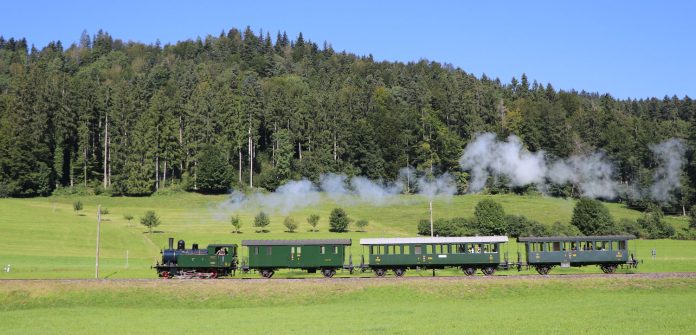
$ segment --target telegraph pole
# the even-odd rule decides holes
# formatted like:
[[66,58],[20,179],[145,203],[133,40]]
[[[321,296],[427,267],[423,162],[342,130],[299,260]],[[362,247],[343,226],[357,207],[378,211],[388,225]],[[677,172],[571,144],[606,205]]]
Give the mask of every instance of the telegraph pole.
[[95,274],[95,278],[98,279],[99,277],[99,257],[100,233],[100,229],[101,213],[100,208],[101,206],[99,204],[97,214],[97,227],[96,248],[96,257]]

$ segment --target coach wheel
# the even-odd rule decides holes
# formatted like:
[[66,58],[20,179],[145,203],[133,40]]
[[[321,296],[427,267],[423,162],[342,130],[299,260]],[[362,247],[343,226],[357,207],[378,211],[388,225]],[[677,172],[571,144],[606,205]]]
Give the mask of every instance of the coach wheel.
[[405,269],[401,268],[396,268],[395,270],[394,268],[394,273],[396,277],[402,277],[404,275],[405,271]]
[[267,278],[267,279],[272,277],[274,273],[274,271],[272,270],[262,270],[261,273],[262,277]]
[[336,273],[336,271],[332,269],[324,269],[322,272],[322,273],[325,278],[329,278],[333,277]]
[[489,276],[494,274],[495,270],[495,268],[491,267],[486,267],[481,269],[484,275]]
[[161,272],[160,273],[160,277],[165,278],[163,279],[168,279],[170,276],[170,272],[168,271],[163,271]]
[[470,276],[474,275],[476,273],[476,269],[473,267],[467,267],[463,268],[465,275]]
[[602,265],[601,267],[602,271],[606,274],[610,274],[614,273],[616,269],[616,265]]
[[380,277],[384,277],[386,273],[385,269],[381,268],[377,268],[379,269],[375,269],[375,272],[376,276]]
[[550,271],[550,267],[548,266],[537,266],[536,269],[537,272],[542,275],[548,275],[549,271]]

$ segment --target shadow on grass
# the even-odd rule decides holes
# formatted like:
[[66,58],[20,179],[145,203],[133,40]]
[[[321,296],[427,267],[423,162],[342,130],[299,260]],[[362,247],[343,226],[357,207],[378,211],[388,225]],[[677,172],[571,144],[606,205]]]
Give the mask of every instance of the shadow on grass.
[[[162,231],[155,230],[150,233],[155,234],[162,234],[166,232]],[[144,231],[143,234],[148,234],[151,232],[147,231]]]
[[114,272],[102,278],[104,279],[108,279],[112,276],[118,273],[116,272]]

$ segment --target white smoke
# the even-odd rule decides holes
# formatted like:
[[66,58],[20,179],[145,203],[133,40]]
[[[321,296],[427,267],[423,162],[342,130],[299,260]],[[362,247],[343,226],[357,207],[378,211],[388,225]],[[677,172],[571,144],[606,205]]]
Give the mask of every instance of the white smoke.
[[238,191],[233,191],[228,200],[222,203],[218,207],[218,213],[223,211],[223,215],[230,212],[235,212],[247,208],[255,208],[270,213],[274,213],[287,214],[292,211],[299,208],[304,208],[319,203],[321,198],[320,193],[316,186],[311,182],[307,180],[302,180],[298,181],[291,181],[277,188],[275,192],[271,193],[254,192],[248,196]]
[[553,183],[560,184],[570,183],[578,186],[582,195],[587,197],[594,198],[612,199],[616,197],[619,186],[617,182],[612,179],[614,172],[613,165],[608,161],[603,153],[595,153],[588,155],[576,155],[564,160],[559,160],[551,163],[546,177]]
[[685,163],[684,158],[686,147],[682,141],[677,139],[671,139],[655,145],[650,145],[650,149],[656,157],[658,161],[658,166],[655,170],[653,176],[653,184],[651,185],[649,193],[651,198],[658,201],[667,202],[672,198],[672,192],[681,187],[680,178],[680,174]]
[[430,199],[437,197],[442,197],[448,199],[452,197],[457,192],[456,184],[453,177],[448,172],[438,177],[427,178],[426,176],[420,177],[417,182],[418,194],[426,197]]
[[[547,189],[549,183],[558,184],[571,183],[577,187],[582,195],[586,197],[612,199],[629,191],[614,179],[615,169],[610,160],[600,151],[586,155],[577,155],[564,159],[551,159],[542,151],[534,153],[525,149],[517,136],[512,135],[505,141],[499,141],[493,133],[484,133],[477,136],[465,149],[459,161],[462,169],[471,172],[470,192],[479,192],[484,188],[490,176],[505,176],[510,187],[534,184],[542,190]],[[659,165],[654,174],[654,182],[649,191],[651,199],[663,201],[671,200],[671,192],[680,187],[679,175],[684,163],[685,146],[678,140],[672,139],[649,147],[657,157]],[[633,191],[634,194],[646,193],[638,191]]]
[[523,149],[520,139],[512,134],[507,141],[498,141],[495,134],[487,133],[478,135],[475,140],[466,147],[459,162],[463,170],[471,171],[470,191],[477,192],[484,188],[490,174],[508,176],[510,186],[520,186],[543,183],[546,172],[546,166],[543,152],[533,153]]
[[233,213],[245,209],[261,210],[270,213],[277,213],[285,215],[293,211],[315,205],[319,203],[323,194],[338,203],[346,205],[361,204],[368,204],[372,206],[381,206],[405,201],[398,196],[404,193],[406,185],[416,183],[419,194],[430,198],[439,197],[449,198],[456,193],[456,186],[451,175],[445,174],[438,177],[426,178],[422,177],[415,180],[417,174],[412,169],[402,169],[399,177],[396,181],[387,183],[380,181],[374,181],[364,177],[358,176],[350,178],[341,174],[326,174],[321,176],[318,186],[308,180],[290,181],[278,188],[275,192],[269,193],[256,192],[249,195],[244,194],[238,191],[233,191],[225,202],[221,203],[213,215],[218,220],[223,220]]

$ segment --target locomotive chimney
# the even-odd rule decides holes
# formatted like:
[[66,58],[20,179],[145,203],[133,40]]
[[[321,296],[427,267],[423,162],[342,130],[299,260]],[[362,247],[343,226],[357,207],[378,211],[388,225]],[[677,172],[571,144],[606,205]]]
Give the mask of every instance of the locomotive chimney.
[[169,244],[169,248],[167,248],[171,250],[172,248],[173,250],[174,238],[170,237],[168,240]]

